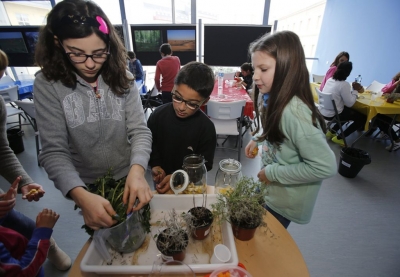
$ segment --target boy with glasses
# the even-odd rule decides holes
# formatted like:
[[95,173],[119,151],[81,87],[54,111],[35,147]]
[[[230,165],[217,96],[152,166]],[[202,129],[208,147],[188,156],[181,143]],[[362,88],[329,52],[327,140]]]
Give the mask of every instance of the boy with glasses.
[[208,117],[199,109],[202,105],[206,104],[213,89],[214,85],[214,74],[211,68],[203,63],[195,62],[190,62],[181,69],[175,79],[174,86],[171,93],[172,99],[172,103],[165,104],[157,108],[151,115],[148,120],[148,126],[151,131],[153,136],[152,151],[149,163],[152,169],[153,179],[158,193],[166,193],[170,188],[169,182],[172,173],[177,170],[182,168],[183,159],[186,155],[197,154],[204,156],[206,162],[205,164],[208,171],[212,169],[214,154],[216,146],[216,133],[214,125]]

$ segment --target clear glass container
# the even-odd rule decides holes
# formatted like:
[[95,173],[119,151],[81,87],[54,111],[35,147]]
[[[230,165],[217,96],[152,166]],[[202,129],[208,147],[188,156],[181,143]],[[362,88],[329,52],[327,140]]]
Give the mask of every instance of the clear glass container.
[[207,181],[207,171],[204,158],[202,155],[193,154],[191,155],[185,156],[182,167],[184,171],[188,174],[188,185],[183,192],[185,194],[201,194],[206,191]]
[[219,168],[216,175],[215,180],[215,193],[221,193],[223,194],[232,189],[236,187],[236,183],[242,178],[241,165],[239,161],[232,159],[224,159],[219,162]]

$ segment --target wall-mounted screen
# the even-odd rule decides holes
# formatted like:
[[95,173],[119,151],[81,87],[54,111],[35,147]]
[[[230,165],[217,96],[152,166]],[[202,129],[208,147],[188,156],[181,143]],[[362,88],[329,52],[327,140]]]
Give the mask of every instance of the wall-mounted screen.
[[251,62],[250,58],[248,54],[248,48],[250,43],[265,34],[271,32],[271,26],[233,25],[204,25],[204,62],[209,65],[216,66],[239,66],[246,62]]
[[163,42],[161,32],[160,30],[135,30],[134,32],[136,47],[136,52],[158,52],[160,46]]
[[0,32],[0,49],[4,51],[6,54],[15,53],[28,53],[28,51],[25,44],[24,39],[21,32]]
[[173,50],[174,51],[196,51],[196,35],[195,30],[167,30],[167,39],[168,43],[170,43]]
[[162,25],[131,25],[132,40],[133,48],[136,54],[137,58],[141,61],[142,65],[149,66],[154,66],[161,58],[159,51],[160,46],[164,43],[170,43],[173,53],[173,55],[179,57],[182,65],[184,65],[189,62],[196,60],[196,25],[189,24],[169,25],[164,24]]

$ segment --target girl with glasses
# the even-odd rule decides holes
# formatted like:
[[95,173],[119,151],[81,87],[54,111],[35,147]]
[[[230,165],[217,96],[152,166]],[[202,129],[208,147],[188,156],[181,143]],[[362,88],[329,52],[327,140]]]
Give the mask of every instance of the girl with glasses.
[[[152,192],[144,176],[151,150],[151,133],[146,124],[138,90],[131,73],[126,70],[126,51],[116,31],[103,11],[94,2],[79,0],[66,0],[58,3],[48,14],[47,23],[40,31],[39,40],[36,46],[35,59],[41,70],[36,76],[34,87],[34,98],[37,115],[37,121],[41,139],[42,149],[39,159],[51,179],[64,196],[73,200],[82,211],[85,224],[94,230],[104,227],[109,227],[116,223],[112,218],[116,213],[106,199],[87,190],[86,184],[93,184],[96,179],[105,175],[111,167],[115,180],[127,176],[124,192],[123,201],[126,205],[127,213],[141,208],[151,200]],[[137,197],[141,203],[133,207]]]

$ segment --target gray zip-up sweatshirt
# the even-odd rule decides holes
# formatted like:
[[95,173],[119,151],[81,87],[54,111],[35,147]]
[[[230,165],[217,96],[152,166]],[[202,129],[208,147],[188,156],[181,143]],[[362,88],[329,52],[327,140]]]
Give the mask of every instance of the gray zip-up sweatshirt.
[[[25,185],[33,183],[33,181],[23,168],[18,159],[15,155],[13,151],[9,146],[6,129],[7,115],[6,107],[3,99],[0,95],[0,162],[0,175],[4,177],[11,185],[18,176],[22,176],[22,180],[20,181],[19,186],[18,192],[20,192],[20,188]],[[3,192],[0,188],[0,193],[4,193]]]
[[148,164],[151,151],[152,139],[151,131],[147,128],[139,93],[134,81],[129,91],[124,96],[119,96],[110,91],[109,85],[105,84],[101,76],[99,76],[97,92],[101,95],[101,98],[96,98],[92,87],[77,75],[77,85],[75,89],[66,87],[59,81],[48,81],[40,71],[36,76],[34,84],[34,99],[36,111],[36,116],[42,148],[39,158],[40,163],[45,169],[49,177],[66,198],[70,190],[78,186],[85,187],[85,183],[93,183],[97,178],[106,174],[109,168],[113,168],[114,178],[118,179],[127,175],[131,166],[137,164],[146,169]]

